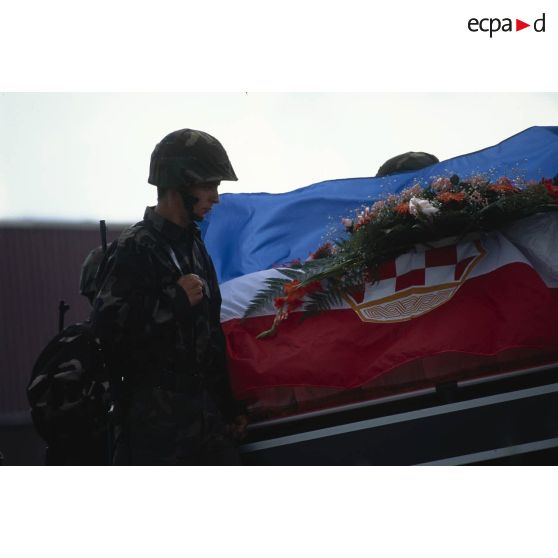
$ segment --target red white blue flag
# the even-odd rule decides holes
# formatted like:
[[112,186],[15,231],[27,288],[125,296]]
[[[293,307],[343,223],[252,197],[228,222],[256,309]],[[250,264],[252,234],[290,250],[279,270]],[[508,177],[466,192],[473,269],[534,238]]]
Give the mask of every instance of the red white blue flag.
[[264,287],[265,278],[281,275],[278,270],[265,270],[233,279],[221,285],[223,297],[222,322],[227,338],[230,368],[234,391],[239,398],[276,401],[279,394],[309,399],[314,392],[320,395],[370,386],[382,376],[397,375],[400,390],[402,378],[441,380],[458,377],[461,372],[470,374],[472,367],[485,374],[488,361],[494,369],[523,361],[535,362],[550,353],[558,355],[558,214],[542,214],[519,221],[507,229],[452,244],[451,240],[434,247],[420,246],[384,265],[379,283],[366,285],[363,291],[346,297],[343,303],[330,311],[300,321],[301,313],[295,312],[282,324],[274,338],[256,339],[257,334],[269,328],[276,312],[271,303],[258,314],[243,321],[242,316],[255,293]]

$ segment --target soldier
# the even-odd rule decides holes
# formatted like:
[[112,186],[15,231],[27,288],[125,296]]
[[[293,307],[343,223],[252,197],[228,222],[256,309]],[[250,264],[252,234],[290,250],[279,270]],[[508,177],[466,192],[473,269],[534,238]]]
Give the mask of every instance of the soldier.
[[121,419],[117,434],[115,464],[239,464],[239,458],[235,439],[241,438],[248,423],[241,405],[233,399],[226,369],[225,341],[220,322],[221,297],[214,267],[201,238],[197,224],[219,200],[218,189],[221,180],[238,180],[225,150],[218,140],[204,132],[183,128],[168,135],[155,147],[152,154],[148,183],[157,186],[158,198],[157,205],[146,209],[143,220],[123,232],[100,272],[98,293],[92,315],[93,329],[100,339],[113,376],[122,379],[118,397]]

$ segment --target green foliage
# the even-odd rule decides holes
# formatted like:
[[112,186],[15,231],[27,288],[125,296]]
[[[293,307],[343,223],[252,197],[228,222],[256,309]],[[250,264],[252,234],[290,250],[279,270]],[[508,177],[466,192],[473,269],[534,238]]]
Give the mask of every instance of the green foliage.
[[[251,301],[244,314],[243,319],[245,319],[255,314],[262,309],[268,304],[272,302],[275,298],[281,295],[283,291],[284,285],[290,282],[290,278],[269,278],[265,280],[266,287],[257,292]],[[284,270],[278,270],[282,272]]]
[[342,291],[338,288],[333,287],[324,291],[320,291],[309,295],[304,307],[305,314],[303,314],[303,318],[311,316],[330,309],[333,307],[342,303]]

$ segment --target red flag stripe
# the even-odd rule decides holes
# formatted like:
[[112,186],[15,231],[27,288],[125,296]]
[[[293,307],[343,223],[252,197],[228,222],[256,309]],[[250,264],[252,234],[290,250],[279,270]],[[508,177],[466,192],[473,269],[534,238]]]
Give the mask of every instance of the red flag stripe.
[[300,385],[345,388],[360,386],[403,364],[440,353],[459,352],[475,355],[492,355],[515,348],[546,348],[558,346],[558,329],[555,324],[558,313],[558,291],[547,287],[535,271],[527,264],[517,263],[504,266],[490,273],[468,280],[449,302],[422,316],[402,323],[365,323],[350,309],[334,310],[311,318],[299,323],[299,316],[293,315],[282,324],[276,337],[257,341],[256,335],[271,326],[272,316],[261,316],[243,321],[233,319],[222,324],[226,332],[233,387],[238,397],[263,388]]

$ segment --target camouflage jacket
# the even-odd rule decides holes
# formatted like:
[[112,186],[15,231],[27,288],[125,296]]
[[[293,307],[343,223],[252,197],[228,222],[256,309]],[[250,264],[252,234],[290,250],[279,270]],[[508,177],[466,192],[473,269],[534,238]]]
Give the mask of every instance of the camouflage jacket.
[[[94,302],[92,317],[93,330],[100,340],[113,375],[124,378],[127,385],[151,383],[156,386],[160,376],[199,379],[215,394],[224,414],[230,418],[242,410],[232,396],[226,366],[225,341],[220,322],[221,297],[214,267],[195,223],[187,230],[167,220],[148,207],[142,221],[125,230],[109,253],[98,272],[97,283],[99,290]],[[176,282],[182,274],[195,273],[201,278],[204,285],[204,297],[198,305],[191,307],[186,293]]]

